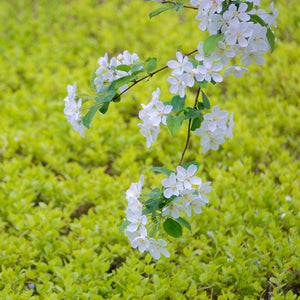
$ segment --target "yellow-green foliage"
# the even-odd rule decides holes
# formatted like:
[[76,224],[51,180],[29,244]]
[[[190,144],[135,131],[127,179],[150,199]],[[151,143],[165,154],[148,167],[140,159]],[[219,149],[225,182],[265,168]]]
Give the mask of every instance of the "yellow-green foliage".
[[[300,117],[299,106],[300,8],[298,0],[276,0],[275,5],[279,12],[276,51],[266,56],[266,63],[261,67],[256,65],[240,80],[231,77],[207,91],[211,103],[234,113],[235,122],[234,139],[226,142],[219,151],[202,154],[199,137],[194,136],[186,159],[199,161],[201,166],[197,175],[212,182],[213,190],[209,197],[210,203],[203,213],[191,219],[192,233],[185,231],[183,238],[167,240],[171,258],[154,261],[149,254],[142,254],[132,249],[126,237],[118,232],[126,208],[125,190],[144,173],[148,188],[157,186],[162,178],[148,170],[155,164],[174,169],[179,161],[186,137],[186,129],[182,128],[172,139],[166,128],[162,130],[156,143],[148,150],[137,126],[140,103],[148,103],[153,90],[160,86],[163,100],[170,100],[167,80],[168,72],[134,88],[117,104],[113,104],[106,115],[97,115],[83,140],[71,127],[63,115],[64,99],[67,95],[66,86],[76,81],[80,93],[91,93],[90,77],[97,65],[98,58],[106,52],[111,56],[127,49],[138,54],[140,58],[158,57],[158,67],[174,58],[177,47],[181,44],[183,53],[194,50],[199,42],[206,37],[198,31],[194,11],[167,12],[149,21],[148,14],[159,6],[155,2],[111,0],[102,1],[90,0],[34,0],[1,0],[0,5],[0,94],[1,108],[0,129],[0,299],[254,299],[258,298],[293,299],[300,295],[300,191],[299,186],[300,170],[299,155]],[[188,100],[192,103],[195,91],[189,91]]]

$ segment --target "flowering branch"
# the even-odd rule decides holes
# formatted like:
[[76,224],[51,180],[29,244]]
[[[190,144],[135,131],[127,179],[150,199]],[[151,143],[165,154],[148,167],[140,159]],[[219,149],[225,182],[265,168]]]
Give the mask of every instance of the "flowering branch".
[[[126,50],[109,61],[107,53],[97,61],[99,65],[91,80],[92,88],[96,91],[97,97],[85,97],[76,101],[76,84],[68,86],[68,95],[65,99],[65,115],[76,131],[84,137],[84,129],[90,127],[90,122],[98,111],[105,115],[111,102],[119,102],[122,95],[139,83],[168,68],[173,70],[167,80],[170,84],[169,92],[176,95],[169,101],[160,101],[160,88],[154,90],[150,103],[142,105],[143,109],[139,113],[139,118],[144,122],[138,124],[141,133],[145,138],[148,149],[156,140],[162,124],[167,126],[172,135],[177,132],[185,120],[188,120],[188,126],[186,142],[176,171],[162,167],[152,167],[151,171],[160,172],[169,177],[162,180],[161,186],[154,189],[148,194],[142,194],[144,177],[142,174],[138,183],[132,183],[126,194],[127,203],[126,218],[120,228],[128,238],[133,248],[138,248],[140,252],[149,251],[156,260],[162,255],[170,257],[168,250],[164,248],[167,243],[161,239],[153,239],[161,225],[167,234],[176,238],[182,236],[182,225],[191,232],[191,224],[181,216],[182,211],[190,218],[193,210],[194,214],[202,214],[202,207],[210,202],[206,195],[211,191],[210,182],[203,183],[201,179],[195,175],[199,168],[199,162],[189,162],[182,165],[192,135],[201,136],[200,142],[203,154],[210,150],[217,151],[227,138],[233,138],[232,130],[234,126],[233,115],[224,110],[220,110],[219,106],[213,106],[211,112],[203,113],[203,111],[211,108],[209,100],[203,91],[208,85],[222,82],[223,78],[232,74],[237,78],[243,77],[243,73],[250,71],[246,68],[254,62],[261,66],[265,61],[263,54],[269,50],[274,51],[275,39],[271,26],[277,27],[275,20],[279,12],[270,3],[270,14],[264,11],[252,0],[245,1],[211,0],[190,0],[190,6],[186,6],[180,1],[151,0],[163,4],[173,4],[161,7],[149,14],[150,19],[165,11],[184,8],[198,10],[196,18],[200,23],[198,29],[209,32],[209,37],[203,42],[199,42],[197,49],[184,55],[180,51],[176,51],[176,60],[169,60],[167,65],[156,70],[157,58],[151,58],[141,61],[136,53],[131,54]],[[186,106],[186,87],[198,86],[193,108]],[[86,106],[89,110],[84,116],[80,115],[82,100],[95,100],[94,105]],[[148,231],[146,227],[148,220],[153,222]],[[193,59],[188,59],[191,54],[196,54]],[[202,102],[198,99],[201,91]],[[145,201],[140,203],[140,196]],[[225,72],[221,73],[224,66]]]

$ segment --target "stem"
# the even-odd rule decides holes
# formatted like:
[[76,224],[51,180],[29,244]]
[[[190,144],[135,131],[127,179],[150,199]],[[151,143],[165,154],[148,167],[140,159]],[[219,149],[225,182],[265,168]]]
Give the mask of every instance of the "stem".
[[[155,71],[150,73],[143,77],[133,82],[133,84],[127,88],[122,92],[114,97],[113,97],[111,101],[113,101],[125,93],[134,86],[138,83],[150,77],[151,77],[157,73],[158,73],[163,70],[169,67],[167,65]],[[197,52],[197,49],[196,49],[184,55],[184,57],[187,56],[191,55],[196,52]]]
[[[181,158],[179,164],[179,166],[181,166],[186,150],[187,150],[190,139],[191,123],[192,119],[190,117],[188,125],[188,131],[187,138],[184,150],[183,150]],[[192,108],[197,109],[197,105],[199,96],[201,90],[200,86],[197,91],[197,92],[195,100],[194,107]]]
[[[165,4],[171,4],[175,5],[177,4],[171,1],[164,1],[164,0],[160,3]],[[185,8],[197,10],[199,9],[197,7],[189,6],[182,6]]]

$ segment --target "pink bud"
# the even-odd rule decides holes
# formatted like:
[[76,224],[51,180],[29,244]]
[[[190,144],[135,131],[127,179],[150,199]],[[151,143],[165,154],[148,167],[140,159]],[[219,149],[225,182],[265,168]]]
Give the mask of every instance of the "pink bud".
[[123,57],[124,56],[120,53],[117,57],[118,60],[121,60]]

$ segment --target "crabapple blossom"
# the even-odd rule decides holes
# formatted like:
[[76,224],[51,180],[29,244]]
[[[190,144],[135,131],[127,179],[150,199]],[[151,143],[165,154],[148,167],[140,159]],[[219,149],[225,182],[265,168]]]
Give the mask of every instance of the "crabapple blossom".
[[216,63],[213,65],[212,61],[207,59],[203,61],[203,66],[199,66],[199,70],[202,75],[203,75],[203,79],[201,80],[207,80],[205,81],[209,82],[212,80],[214,80],[216,82],[220,82],[223,80],[222,76],[218,73],[223,67],[224,66],[220,63]]
[[170,178],[164,179],[162,181],[162,185],[166,188],[163,193],[166,198],[169,198],[174,195],[177,196],[178,196],[180,191],[183,189],[183,186],[181,182],[177,182],[177,177],[175,173],[171,173],[169,177]]
[[160,259],[162,253],[165,257],[170,257],[170,254],[168,250],[164,248],[167,244],[164,240],[160,239],[159,238],[157,242],[155,239],[151,238],[149,238],[150,245],[149,246],[149,251],[153,258],[157,260]]
[[249,70],[248,69],[244,67],[235,66],[231,66],[229,67],[225,70],[224,75],[226,77],[232,74],[237,78],[241,78],[245,72],[249,72]]
[[82,100],[80,98],[77,103],[75,99],[76,95],[76,91],[77,87],[76,82],[72,85],[74,86],[68,85],[67,89],[68,91],[68,96],[64,99],[65,103],[64,113],[66,118],[68,121],[73,127],[75,131],[79,133],[83,138],[84,136],[84,126],[82,122],[82,116],[80,112],[80,109],[82,104]]
[[181,75],[185,72],[189,72],[193,67],[192,63],[188,61],[188,57],[187,56],[183,56],[181,52],[176,52],[177,61],[173,60],[168,61],[167,66],[172,69],[174,69],[172,73],[172,75],[176,76]]
[[177,204],[181,201],[181,197],[174,199],[172,202],[162,209],[162,216],[166,216],[170,214],[175,219],[179,218],[180,216],[179,210],[181,210],[181,206]]
[[185,189],[191,189],[192,185],[201,185],[201,179],[198,177],[194,176],[194,175],[197,171],[197,166],[192,164],[187,169],[187,170],[180,166],[177,166],[176,170],[177,172],[177,180],[184,183],[183,184]]

